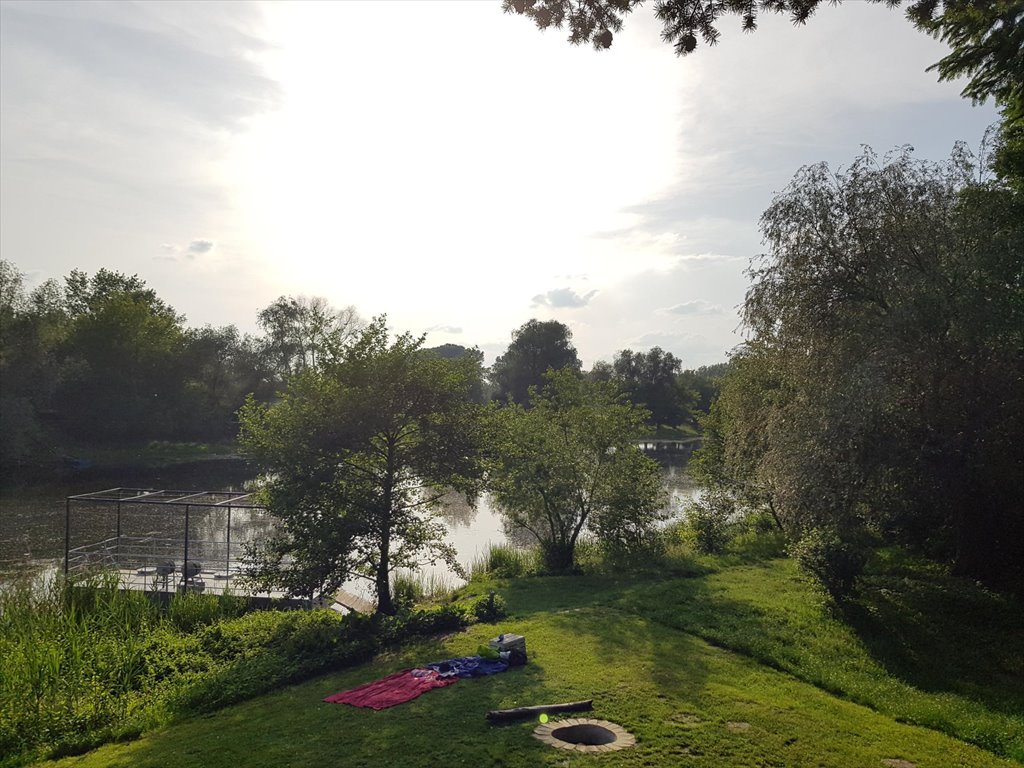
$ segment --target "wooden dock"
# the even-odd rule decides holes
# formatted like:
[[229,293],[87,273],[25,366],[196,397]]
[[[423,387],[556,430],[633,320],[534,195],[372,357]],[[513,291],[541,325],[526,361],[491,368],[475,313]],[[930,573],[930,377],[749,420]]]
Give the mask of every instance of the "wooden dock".
[[366,614],[373,614],[376,610],[376,606],[369,601],[343,589],[339,589],[334,593],[333,598],[334,602],[344,608],[350,611]]
[[[174,574],[165,579],[158,575],[155,568],[115,569],[121,589],[145,592],[161,600],[169,600],[171,596],[182,591],[213,595],[227,594],[252,600],[257,604],[276,605],[289,608],[309,608],[311,604],[308,599],[292,598],[280,590],[256,591],[234,583],[234,573],[202,571],[194,578],[183,582],[180,573]],[[343,612],[374,613],[376,609],[375,604],[344,589],[339,589],[333,595],[312,601],[313,606],[321,606]]]

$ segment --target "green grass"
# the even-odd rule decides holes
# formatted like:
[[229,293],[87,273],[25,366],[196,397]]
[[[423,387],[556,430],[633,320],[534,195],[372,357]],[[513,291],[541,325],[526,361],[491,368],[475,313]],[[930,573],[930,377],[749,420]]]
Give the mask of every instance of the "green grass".
[[177,595],[162,609],[141,592],[118,589],[115,576],[75,585],[59,579],[42,588],[22,582],[0,588],[0,767],[23,765],[28,759],[80,753],[109,741],[127,739],[190,716],[207,713],[332,669],[365,661],[382,647],[390,647],[409,638],[465,626],[464,614],[449,607],[428,608],[379,621],[358,615],[344,616],[332,611],[247,611],[247,601],[239,598],[188,593]]
[[877,574],[867,577],[863,597],[835,611],[809,587],[790,560],[727,567],[699,579],[677,579],[625,589],[611,604],[741,653],[823,689],[886,714],[900,721],[926,726],[1024,762],[1024,612],[1012,599],[989,593],[966,581],[916,570],[910,574]]
[[[326,676],[119,744],[51,765],[56,767],[183,766],[532,766],[884,766],[883,759],[902,759],[920,766],[1001,766],[1024,758],[1024,671],[1020,667],[1021,614],[1017,604],[941,574],[893,568],[872,575],[878,593],[835,616],[787,560],[737,565],[711,560],[681,569],[691,575],[669,578],[599,575],[501,580],[483,576],[460,592],[465,600],[499,589],[512,614],[496,626],[479,625],[440,639],[416,642],[367,664]],[[501,630],[526,635],[531,663],[493,678],[464,681],[379,713],[320,701],[326,695],[426,661],[470,652]],[[492,727],[483,719],[487,709],[594,698],[594,716],[618,722],[638,737],[636,748],[593,757],[546,748],[530,736],[532,721]]]

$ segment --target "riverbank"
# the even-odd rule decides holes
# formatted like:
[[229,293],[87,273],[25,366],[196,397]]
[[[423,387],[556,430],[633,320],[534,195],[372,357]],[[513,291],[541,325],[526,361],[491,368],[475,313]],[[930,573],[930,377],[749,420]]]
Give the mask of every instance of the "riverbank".
[[[495,588],[507,600],[510,615],[497,625],[479,624],[441,638],[413,642],[373,660],[200,718],[189,718],[127,744],[118,744],[47,766],[259,766],[304,765],[374,766],[401,744],[402,765],[561,765],[566,754],[544,746],[529,735],[536,722],[491,727],[482,717],[488,709],[594,698],[594,716],[619,723],[639,739],[636,747],[613,754],[574,757],[581,765],[597,759],[608,765],[1005,766],[1024,759],[1024,670],[1016,650],[1024,643],[1024,619],[1018,603],[890,553],[871,564],[870,590],[840,613],[833,611],[786,559],[751,560],[739,553],[715,559],[676,555],[656,574],[617,575],[597,572],[568,577],[477,578],[453,597],[465,604]],[[500,630],[526,635],[531,662],[524,668],[432,692],[410,703],[379,712],[321,703],[323,696],[430,660],[469,653]],[[259,658],[239,661],[226,680],[246,678],[258,670]]]
[[115,472],[131,473],[148,470],[161,469],[208,461],[229,460],[242,461],[235,442],[215,443],[156,441],[148,441],[143,443],[114,446],[82,444],[63,446],[48,458],[0,466],[0,485],[7,486],[57,479],[71,479],[96,474],[109,474]]

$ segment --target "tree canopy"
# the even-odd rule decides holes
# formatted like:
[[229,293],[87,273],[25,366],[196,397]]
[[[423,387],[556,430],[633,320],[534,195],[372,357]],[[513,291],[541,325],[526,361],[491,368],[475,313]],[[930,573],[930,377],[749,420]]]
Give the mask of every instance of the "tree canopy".
[[735,360],[708,423],[706,453],[718,467],[712,480],[742,504],[766,504],[795,539],[816,528],[829,528],[848,540],[860,532],[911,545],[953,564],[959,571],[1001,587],[1024,585],[1024,445],[1024,272],[1024,209],[1019,195],[996,183],[979,183],[969,154],[960,146],[946,164],[915,161],[906,150],[880,160],[869,151],[841,173],[820,164],[803,169],[765,212],[761,225],[770,251],[754,263],[743,316],[752,339]]
[[[966,97],[982,100],[992,95],[1001,103],[1020,98],[1024,75],[1024,33],[1021,29],[1024,10],[1017,0],[914,0],[907,4],[906,16],[916,26],[949,44],[954,51],[935,65],[942,79],[971,78],[963,91]],[[680,56],[692,53],[701,41],[714,46],[720,38],[719,22],[726,17],[737,17],[741,30],[748,32],[756,31],[759,13],[786,15],[795,24],[805,24],[824,2],[838,4],[842,0],[654,0],[654,13],[662,24],[662,37]],[[540,29],[568,27],[570,43],[577,44],[590,43],[596,49],[608,49],[628,16],[646,0],[503,0],[503,11],[530,17]],[[903,0],[869,0],[891,7],[900,7]]]
[[271,406],[250,400],[240,412],[242,446],[266,474],[263,489],[270,511],[282,522],[278,532],[254,555],[253,580],[301,595],[331,592],[350,578],[361,576],[374,581],[379,613],[395,613],[390,584],[392,571],[442,559],[458,570],[453,548],[443,542],[444,528],[431,512],[449,488],[472,494],[479,471],[479,406],[470,401],[474,383],[480,379],[480,364],[470,356],[449,360],[422,350],[423,339],[404,334],[391,341],[383,316],[372,321],[336,359],[318,368],[307,368],[291,378],[279,401]]
[[[941,80],[968,78],[961,95],[978,103],[990,97],[1002,108],[1003,121],[1000,144],[995,155],[995,168],[1000,175],[1024,186],[1024,5],[1018,0],[913,0],[906,5],[906,16],[916,27],[948,44],[952,51],[928,69],[937,71]],[[720,39],[719,23],[726,17],[736,17],[743,32],[755,31],[760,13],[784,14],[795,24],[805,24],[825,0],[654,0],[653,11],[662,24],[662,37],[681,57],[696,51],[699,39],[712,46]],[[540,29],[568,27],[571,44],[591,43],[598,50],[609,48],[628,15],[643,4],[645,0],[503,0],[503,11],[530,17]],[[902,0],[869,0],[892,7],[902,6]],[[826,0],[836,5],[842,0]]]
[[645,353],[623,350],[616,354],[613,364],[613,380],[619,383],[629,400],[646,408],[650,412],[649,421],[651,426],[664,425],[675,427],[681,424],[689,414],[690,393],[680,388],[677,380],[682,363],[676,356],[657,347],[653,347]]
[[541,545],[548,567],[556,571],[572,568],[576,544],[582,532],[589,530],[597,535],[600,541],[614,550],[635,550],[646,544],[661,513],[661,479],[658,464],[641,453],[634,440],[644,432],[645,411],[625,401],[614,384],[584,380],[568,368],[549,371],[544,391],[534,388],[530,410],[513,403],[494,412],[493,463],[489,471],[489,484],[512,527],[528,530]]
[[532,319],[513,332],[513,340],[504,354],[497,358],[491,369],[491,380],[495,387],[495,398],[503,400],[509,398],[521,405],[529,402],[530,387],[543,388],[547,371],[567,368],[578,373],[582,367],[575,348],[571,343],[572,333],[566,325],[555,320],[543,321]]

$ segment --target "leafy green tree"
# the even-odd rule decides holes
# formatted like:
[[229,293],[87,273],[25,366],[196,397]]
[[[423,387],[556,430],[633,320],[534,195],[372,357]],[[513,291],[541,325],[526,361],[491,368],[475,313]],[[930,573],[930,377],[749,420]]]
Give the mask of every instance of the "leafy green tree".
[[650,413],[649,422],[651,426],[665,425],[675,427],[682,423],[689,413],[690,391],[680,389],[676,381],[681,367],[681,361],[670,352],[666,352],[659,347],[654,347],[645,353],[626,350],[618,352],[613,363],[614,379],[621,387],[631,401],[646,408]]
[[334,308],[322,297],[300,297],[281,296],[258,314],[258,323],[265,333],[265,354],[281,379],[309,367],[315,368],[337,358],[346,344],[354,338],[365,324],[353,306],[340,310]]
[[542,546],[548,568],[557,571],[573,568],[576,543],[586,529],[598,535],[604,543],[622,549],[636,548],[648,540],[661,512],[661,477],[657,463],[643,455],[634,441],[644,432],[645,410],[626,402],[613,384],[587,381],[567,367],[547,373],[548,386],[541,392],[534,389],[530,410],[516,404],[494,411],[494,462],[489,473],[490,488],[511,525],[531,532]]
[[720,391],[720,382],[731,365],[727,362],[682,371],[677,378],[677,385],[685,392],[689,393],[692,400],[691,412],[690,417],[696,427],[699,416],[708,414]]
[[67,332],[61,344],[62,365],[57,390],[65,428],[78,438],[117,439],[173,435],[186,375],[183,360],[185,345],[183,319],[139,278],[101,269],[90,278],[76,269],[66,278],[64,295],[69,317]]
[[425,352],[437,355],[442,358],[455,360],[465,358],[474,362],[479,370],[479,374],[471,393],[471,399],[476,403],[484,404],[490,399],[488,386],[483,379],[483,366],[484,354],[478,347],[469,348],[454,344],[444,344],[437,347],[427,348]]
[[479,364],[470,358],[445,359],[422,350],[423,339],[404,334],[391,342],[383,316],[372,321],[337,358],[293,375],[279,402],[269,406],[250,399],[240,412],[242,447],[266,474],[263,491],[272,513],[281,521],[278,532],[259,553],[252,576],[257,582],[280,587],[295,595],[330,592],[352,576],[363,576],[375,582],[378,613],[395,613],[389,575],[397,568],[410,568],[440,559],[457,569],[454,550],[442,540],[445,529],[432,513],[448,488],[472,494],[479,474],[480,408],[469,399],[479,374]]
[[258,401],[265,402],[271,400],[276,391],[274,373],[250,336],[241,335],[234,325],[217,328],[208,325],[201,328],[186,330],[184,360],[186,378],[178,422],[183,435],[213,439],[233,438],[238,432],[236,413],[251,392]]
[[502,400],[510,398],[516,403],[523,405],[529,402],[531,387],[543,388],[546,371],[567,368],[578,373],[582,367],[575,348],[571,342],[572,334],[567,326],[557,321],[541,321],[532,319],[513,332],[513,340],[505,353],[497,358],[491,369],[491,379],[496,389],[495,398]]
[[743,314],[752,339],[725,380],[705,449],[720,454],[723,478],[747,504],[762,496],[794,539],[818,527],[853,543],[864,528],[888,541],[908,543],[953,564],[958,571],[1000,587],[1024,588],[1024,448],[1024,283],[1020,264],[1024,246],[1024,209],[1020,195],[997,183],[979,183],[970,156],[960,147],[947,164],[914,161],[906,150],[881,162],[869,152],[840,174],[820,165],[803,169],[763,215],[762,228],[770,250],[754,267]]
[[[983,99],[990,95],[1004,100],[1010,92],[1019,94],[1024,75],[1024,37],[1020,29],[1024,11],[1016,0],[914,0],[907,5],[907,18],[918,27],[950,44],[954,52],[935,65],[943,79],[953,79],[968,75],[971,79],[964,91],[966,96]],[[662,39],[673,45],[678,55],[688,55],[698,47],[698,37],[708,45],[715,45],[720,38],[719,19],[728,16],[738,17],[744,32],[756,30],[758,13],[763,12],[788,15],[794,24],[804,24],[825,0],[656,0],[653,4],[655,14],[662,24]],[[530,17],[540,29],[568,27],[572,44],[590,43],[598,50],[611,47],[614,33],[621,31],[625,17],[643,4],[645,0],[503,0],[503,11]],[[891,7],[899,7],[903,0],[870,0]]]
[[[941,80],[969,78],[961,95],[980,103],[991,96],[1002,109],[1001,141],[995,156],[995,168],[1003,178],[1024,186],[1024,5],[1018,0],[913,0],[906,5],[906,16],[916,27],[948,44],[952,52],[928,69],[938,71]],[[824,0],[654,0],[654,12],[662,24],[662,38],[681,55],[691,54],[698,46],[698,38],[708,45],[716,44],[721,34],[717,26],[723,17],[737,16],[744,32],[755,31],[759,12],[785,14],[797,25],[807,22]],[[529,16],[540,29],[568,27],[571,44],[591,43],[597,50],[610,48],[614,34],[620,31],[626,16],[643,4],[645,0],[503,0],[504,12]],[[892,7],[902,6],[902,0],[870,0]]]

